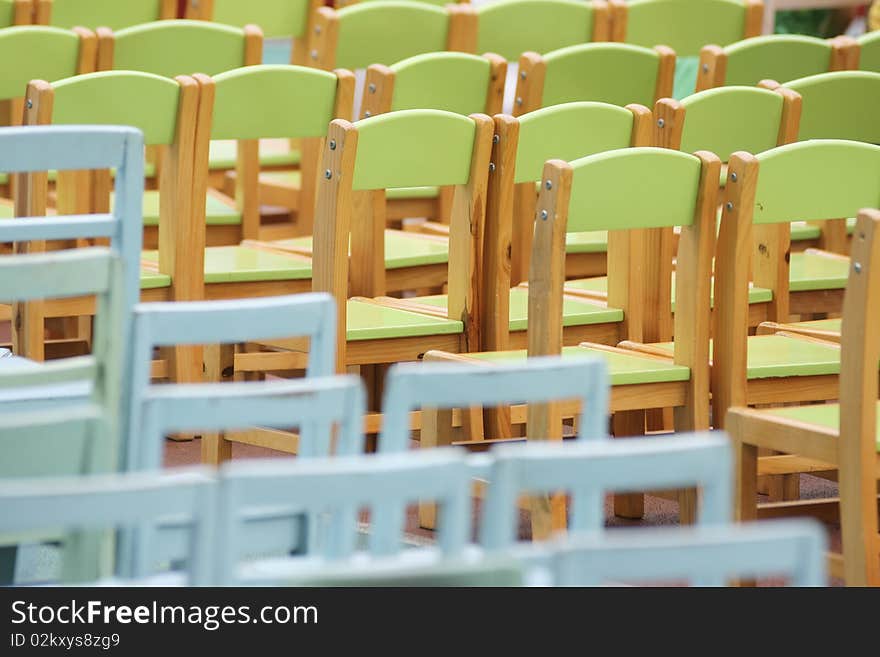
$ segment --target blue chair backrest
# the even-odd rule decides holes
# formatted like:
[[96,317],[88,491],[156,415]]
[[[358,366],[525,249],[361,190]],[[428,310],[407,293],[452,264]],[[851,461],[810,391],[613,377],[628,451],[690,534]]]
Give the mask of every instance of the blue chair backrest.
[[614,530],[601,534],[572,535],[552,546],[549,564],[553,584],[557,586],[593,586],[622,581],[648,584],[662,582],[685,581],[698,586],[724,586],[728,581],[739,578],[785,577],[792,586],[827,586],[826,555],[828,541],[824,530],[818,522],[802,519],[793,519],[738,525],[666,528],[641,528]]
[[[216,504],[216,482],[201,468],[162,473],[141,473],[69,478],[18,479],[0,482],[0,506],[5,510],[0,517],[0,537],[62,528],[72,532],[62,565],[62,580],[81,581],[92,579],[95,572],[101,577],[111,576],[110,559],[105,559],[97,566],[87,560],[103,553],[90,544],[96,530],[115,529],[137,525],[156,528],[161,522],[186,520],[189,530],[186,583],[193,585],[210,585],[213,572],[212,559]],[[157,545],[152,531],[151,536],[140,543],[140,550],[134,560],[131,575],[141,580],[157,571]],[[79,550],[86,545],[85,559]]]
[[570,400],[581,401],[581,420],[579,426],[579,439],[606,439],[609,390],[606,363],[601,359],[564,359],[560,357],[538,357],[510,363],[493,363],[492,367],[454,363],[403,363],[392,366],[387,375],[383,406],[384,420],[379,445],[382,452],[403,451],[409,446],[409,412],[422,408],[448,408],[529,402],[534,403]]
[[[460,557],[469,539],[471,516],[470,511],[471,475],[466,454],[450,447],[423,452],[288,461],[229,462],[221,469],[220,520],[217,542],[217,577],[222,584],[238,581],[270,583],[309,573],[316,563],[309,557],[319,556],[319,562],[345,562],[364,552],[358,549],[359,511],[369,509],[372,517],[381,510],[386,518],[394,518],[395,522],[379,528],[372,521],[367,552],[374,557],[404,556],[403,543],[407,505],[422,499],[434,501],[440,505],[441,520],[437,544],[444,557]],[[291,557],[286,571],[279,559],[273,559],[261,576],[260,561],[241,567],[245,557],[261,554],[253,549],[253,537],[245,529],[254,518],[302,513],[321,518],[318,536],[311,540],[310,553],[302,557]],[[286,542],[280,542],[273,556],[288,555],[291,547]]]
[[699,524],[721,524],[732,520],[732,451],[728,438],[722,434],[697,433],[666,437],[636,438],[616,441],[552,443],[548,442],[501,446],[492,451],[494,458],[488,470],[489,487],[483,513],[481,541],[486,549],[504,549],[516,542],[517,499],[523,493],[569,492],[572,502],[569,524],[571,531],[601,531],[604,527],[604,496],[606,492],[632,492],[694,487],[703,489],[698,518]]
[[[241,429],[256,425],[282,429],[299,425],[301,432],[298,453],[302,456],[329,455],[333,423],[340,425],[337,453],[356,453],[362,450],[361,425],[365,404],[362,388],[356,377],[332,377],[335,367],[336,306],[328,294],[309,294],[239,300],[140,304],[135,308],[133,421],[127,447],[127,465],[131,469],[155,468],[160,466],[162,437],[173,431]],[[237,343],[252,340],[282,338],[308,338],[309,361],[306,379],[232,383],[150,385],[150,372],[153,350],[155,346]]]

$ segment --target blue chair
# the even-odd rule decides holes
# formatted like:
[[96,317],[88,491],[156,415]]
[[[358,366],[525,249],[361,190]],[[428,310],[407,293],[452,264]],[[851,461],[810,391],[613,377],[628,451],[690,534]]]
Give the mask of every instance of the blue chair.
[[[5,510],[0,519],[0,538],[62,528],[72,530],[62,562],[62,582],[94,581],[114,576],[107,544],[110,535],[105,532],[100,538],[104,549],[95,550],[91,543],[95,530],[132,526],[136,523],[153,528],[170,518],[187,520],[189,530],[185,582],[190,585],[206,585],[211,583],[215,511],[216,482],[202,468],[165,473],[144,473],[51,479],[8,480],[0,482],[0,506]],[[163,575],[161,579],[147,580],[160,566],[154,532],[144,532],[149,536],[143,541],[133,563],[132,574],[136,582],[157,584],[182,583],[180,578]],[[83,545],[89,545],[85,553],[80,551]],[[4,420],[2,428],[10,426]]]
[[[454,449],[439,449],[425,452],[302,460],[293,462],[267,461],[242,461],[225,464],[221,471],[219,531],[216,542],[217,558],[217,578],[219,583],[276,584],[305,576],[324,567],[349,564],[359,559],[399,559],[401,566],[425,565],[437,560],[461,558],[467,553],[471,522],[470,501],[471,472],[466,454]],[[405,507],[419,499],[431,499],[441,506],[442,521],[436,547],[404,550]],[[254,534],[245,528],[256,518],[304,513],[321,520],[314,527],[315,535],[309,537],[306,555],[290,557],[290,551],[301,544],[300,536],[292,536],[289,527],[278,527],[276,546],[269,552],[263,534],[256,548]],[[381,528],[372,522],[366,549],[358,549],[359,513],[363,508],[395,520]]]
[[[347,377],[316,383],[313,378],[331,376],[335,370],[336,309],[332,297],[324,293],[225,301],[144,303],[134,308],[133,425],[129,435],[126,458],[129,467],[135,469],[160,467],[162,436],[173,431],[241,429],[256,426],[284,429],[300,424],[301,434],[298,441],[289,434],[273,434],[259,444],[306,456],[330,454],[333,422],[341,424],[337,453],[354,453],[362,450],[361,422],[365,404],[359,380]],[[307,380],[277,380],[258,382],[150,385],[152,352],[156,346],[240,343],[257,339],[299,339],[308,355]],[[203,436],[203,457],[213,464],[228,459],[231,436]]]
[[636,438],[614,441],[554,443],[550,442],[500,446],[493,453],[494,459],[487,471],[489,483],[481,530],[481,543],[488,550],[506,549],[517,541],[518,498],[523,493],[568,492],[572,498],[569,530],[600,532],[604,527],[604,496],[606,492],[628,492],[698,487],[703,490],[697,516],[698,524],[715,525],[731,522],[733,509],[732,448],[725,434],[695,433],[666,437]]
[[748,524],[676,528],[656,528],[615,530],[602,534],[574,535],[552,546],[548,565],[553,586],[593,586],[622,581],[645,583],[670,582],[684,580],[698,586],[724,586],[727,581],[739,578],[786,577],[791,586],[823,586],[827,584],[826,553],[828,541],[822,526],[817,521],[800,519],[769,521]]

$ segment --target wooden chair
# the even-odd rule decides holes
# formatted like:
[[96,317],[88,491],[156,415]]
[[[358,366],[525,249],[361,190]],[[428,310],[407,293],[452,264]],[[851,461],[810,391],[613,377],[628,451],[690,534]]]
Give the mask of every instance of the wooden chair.
[[28,25],[33,23],[33,9],[32,0],[0,0],[0,27],[6,27],[20,25]]
[[[710,272],[720,163],[715,156],[702,152],[695,156],[657,148],[632,148],[596,154],[567,164],[556,159],[546,164],[538,203],[528,293],[530,322],[527,351],[485,352],[454,356],[458,359],[490,366],[501,361],[562,353],[566,357],[602,357],[607,363],[612,384],[610,410],[615,413],[614,432],[617,437],[645,432],[644,409],[674,407],[675,427],[681,431],[708,429],[708,371],[702,359],[708,357]],[[625,349],[590,343],[563,348],[562,331],[564,284],[560,263],[566,231],[609,229],[609,238],[621,241],[619,264],[609,271],[610,287],[632,300],[629,329],[642,327],[639,314],[649,305],[642,268],[646,258],[642,230],[672,226],[683,225],[677,258],[675,336],[675,357],[672,362]],[[562,434],[561,416],[570,411],[558,406],[549,413],[530,417],[526,435],[559,439]],[[622,180],[640,180],[640,195],[617,193]],[[692,517],[694,500],[686,494],[682,499],[683,518]],[[500,421],[492,436],[510,436],[510,428]],[[627,510],[620,508],[620,514],[641,515],[641,504]],[[431,352],[425,357],[445,361],[454,357]],[[659,305],[672,303],[668,297],[658,299]]]
[[555,50],[542,55],[535,52],[526,52],[520,57],[513,112],[515,117],[547,106],[576,101],[590,101],[605,102],[624,106],[635,102],[650,108],[660,98],[672,97],[675,65],[675,53],[665,45],[648,48],[628,44],[606,43],[585,43]]
[[780,520],[742,525],[672,528],[630,529],[597,535],[593,534],[572,536],[552,546],[549,568],[554,586],[600,586],[612,582],[637,582],[645,586],[655,582],[686,581],[694,585],[718,587],[738,578],[785,577],[789,586],[827,586],[827,573],[822,559],[828,540],[821,526],[816,522]]
[[[257,299],[163,304],[140,304],[135,310],[133,384],[133,422],[129,433],[127,459],[131,468],[155,468],[160,466],[162,437],[171,431],[244,429],[252,425],[287,428],[302,420],[303,435],[291,440],[289,436],[264,432],[257,445],[307,456],[331,454],[331,424],[339,421],[341,428],[335,451],[341,455],[362,452],[361,430],[364,402],[360,386],[345,380],[321,382],[335,372],[336,325],[335,304],[329,295],[305,294]],[[309,343],[304,349],[306,381],[279,380],[230,384],[208,383],[197,385],[150,385],[151,361],[154,347],[181,344],[205,344],[217,349],[258,338],[298,338]],[[247,441],[247,433],[228,435],[204,435],[202,445],[203,461],[215,464],[230,459],[231,441]],[[219,381],[220,373],[208,372],[208,381]]]
[[[21,125],[24,106],[24,96],[28,82],[33,79],[59,79],[94,71],[96,52],[96,38],[93,32],[80,28],[70,31],[53,28],[33,26],[23,26],[14,28],[5,28],[0,31],[0,59],[2,63],[2,84],[0,88],[0,126]],[[9,184],[7,173],[0,173],[0,196],[11,199],[14,193]],[[13,205],[4,199],[0,203],[0,217],[9,218],[13,213]]]
[[[471,473],[466,455],[456,450],[439,449],[423,452],[289,461],[231,462],[221,469],[220,506],[222,510],[217,544],[217,577],[219,583],[276,584],[305,576],[329,565],[344,566],[362,559],[381,562],[391,557],[402,567],[464,557],[467,553],[471,523],[470,487]],[[255,514],[268,508],[323,517],[304,554],[290,556],[292,548],[302,550],[301,535],[292,543],[290,530],[279,534],[276,546],[270,552],[266,546],[257,553],[250,547],[245,527]],[[436,500],[440,505],[442,515],[436,547],[404,549],[406,505],[420,499]],[[360,509],[369,509],[372,515],[366,548],[358,548]],[[258,560],[248,559],[249,554],[259,555]]]
[[764,4],[759,0],[609,0],[612,14],[612,41],[628,43],[650,48],[660,44],[673,48],[678,57],[674,88],[674,98],[681,98],[692,93],[696,86],[698,64],[697,59],[703,46],[709,44],[727,45],[746,38],[761,35]]
[[858,39],[859,48],[856,52],[858,53],[853,68],[865,71],[880,72],[880,36],[876,30],[872,32],[867,32]]
[[103,0],[34,0],[35,24],[47,25],[69,29],[80,26],[95,30],[100,27],[106,27],[114,30],[118,30],[136,25],[177,17],[177,8],[175,0],[127,0],[123,2],[107,2]]
[[[131,309],[135,301],[140,237],[138,210],[143,183],[142,136],[134,130],[119,128],[28,128],[0,129],[0,169],[12,173],[116,166],[121,192],[120,202],[113,215],[44,218],[27,216],[0,224],[0,242],[16,244],[16,254],[0,257],[0,297],[14,302],[13,340],[16,353],[25,355],[30,337],[42,348],[42,324],[34,337],[18,327],[35,328],[24,321],[52,300],[63,303],[85,296],[97,299],[94,348],[90,356],[66,358],[43,364],[18,355],[0,358],[0,409],[5,423],[0,430],[3,456],[0,474],[3,478],[85,473],[115,469],[119,435],[127,426],[131,331]],[[108,238],[110,246],[43,252],[46,240],[73,240],[82,238]],[[0,578],[11,581],[16,549],[0,549]],[[22,192],[36,193],[41,181],[45,192],[46,174],[29,173],[29,179],[20,182]]]
[[[141,288],[143,300],[196,300],[204,298],[204,275],[198,275],[203,270],[204,231],[191,226],[193,146],[198,105],[198,84],[191,78],[182,76],[173,80],[145,73],[115,71],[82,75],[52,83],[33,81],[28,87],[25,125],[66,124],[130,124],[142,130],[146,144],[168,146],[159,175],[160,201],[159,250],[142,254]],[[59,174],[56,188],[58,213],[74,214],[92,211],[107,212],[119,201],[110,202],[110,171],[95,171],[89,176],[76,171]],[[202,377],[202,361],[198,351],[174,349],[162,373],[176,381],[199,381]],[[38,310],[45,317],[79,318],[92,316],[95,307],[87,298],[61,304],[46,303]],[[42,338],[42,323],[34,313],[24,324],[23,333],[31,336],[25,354],[34,357]],[[34,193],[23,196],[30,215],[44,214],[46,192],[34,181]],[[87,330],[79,327],[78,334],[69,339],[87,339]]]
[[849,69],[851,43],[836,39],[826,40],[802,35],[776,34],[749,38],[724,47],[713,45],[704,46],[700,52],[700,59],[696,91],[728,85],[753,86],[764,80],[773,80],[783,82],[830,71]]
[[[572,502],[568,526],[571,532],[603,532],[605,523],[604,498],[606,493],[699,487],[703,493],[696,520],[702,525],[717,526],[730,522],[732,513],[732,450],[727,436],[699,433],[666,437],[636,438],[624,441],[583,441],[554,444],[505,445],[493,450],[493,461],[486,474],[489,484],[482,515],[480,542],[484,549],[491,551],[508,549],[518,542],[517,530],[518,500],[522,494],[540,494],[561,491],[568,493]],[[535,538],[547,538],[551,532],[550,523],[542,524],[548,517],[547,509],[532,505],[532,531]],[[566,529],[565,500],[558,498],[561,503],[555,509],[552,530]]]
[[[167,473],[145,473],[68,478],[12,480],[0,482],[0,500],[7,511],[0,520],[0,537],[4,537],[63,529],[71,533],[67,539],[62,557],[61,581],[71,583],[98,582],[104,585],[160,585],[179,584],[202,586],[212,583],[215,527],[215,503],[216,483],[200,468]],[[117,567],[107,555],[112,552],[111,535],[97,534],[100,549],[84,550],[89,537],[95,537],[95,531],[131,527],[136,525],[153,530],[152,540],[143,542],[127,579],[116,579]],[[155,530],[170,518],[179,524],[186,523],[185,572],[161,578],[154,577],[162,560],[162,536]],[[49,427],[56,432],[64,433],[64,429]],[[4,416],[0,427],[10,421]]]
[[[845,301],[841,346],[840,403],[811,405],[776,409],[756,410],[743,408],[740,400],[734,400],[727,414],[726,424],[736,445],[738,487],[736,499],[738,519],[748,520],[762,511],[756,503],[755,477],[758,470],[757,448],[766,447],[814,462],[820,469],[837,470],[839,500],[812,501],[814,508],[826,509],[836,517],[832,508],[838,506],[843,540],[843,556],[832,555],[829,563],[832,574],[845,578],[847,585],[880,585],[880,541],[878,532],[877,484],[880,467],[877,417],[878,381],[876,365],[880,358],[880,344],[877,339],[877,325],[880,307],[880,214],[877,210],[865,210],[860,213],[853,245],[852,262]],[[808,510],[790,502],[791,513]]]
[[[123,29],[115,32],[107,28],[98,29],[98,48],[97,71],[133,70],[169,77],[199,73],[211,75],[245,66],[261,64],[263,36],[258,27],[251,25],[240,28],[199,21],[176,20],[155,22]],[[241,225],[236,223],[235,213],[213,196],[209,194],[207,217],[210,244],[237,244],[242,238]],[[154,189],[145,195],[145,244],[149,249],[156,246],[159,208],[158,193]],[[212,187],[222,187],[224,183],[224,171],[212,172]],[[148,159],[161,167],[161,153],[148,152]]]

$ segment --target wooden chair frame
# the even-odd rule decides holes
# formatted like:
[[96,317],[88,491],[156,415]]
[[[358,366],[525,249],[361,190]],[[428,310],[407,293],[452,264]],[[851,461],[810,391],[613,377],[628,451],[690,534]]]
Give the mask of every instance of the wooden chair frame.
[[[845,302],[841,355],[839,428],[835,429],[773,415],[772,411],[753,410],[738,405],[728,410],[726,423],[735,444],[737,456],[737,516],[739,520],[782,513],[811,513],[833,522],[839,516],[843,537],[843,555],[828,555],[831,573],[846,580],[847,585],[880,586],[880,535],[878,529],[877,483],[880,478],[880,458],[877,451],[877,416],[878,382],[876,364],[880,358],[880,346],[876,329],[880,314],[880,211],[863,209],[859,217]],[[783,510],[777,505],[757,505],[756,478],[759,468],[758,450],[761,446],[813,461],[819,467],[837,471],[840,499],[787,504]]]

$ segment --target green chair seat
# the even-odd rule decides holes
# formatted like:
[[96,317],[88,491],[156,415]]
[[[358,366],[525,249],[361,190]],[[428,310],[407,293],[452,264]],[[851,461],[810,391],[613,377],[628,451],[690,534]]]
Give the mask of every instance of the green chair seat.
[[566,254],[589,253],[606,253],[608,244],[607,231],[590,231],[586,232],[581,232],[567,233],[566,238]]
[[819,226],[802,221],[791,222],[791,231],[790,235],[791,241],[801,241],[814,240],[819,238],[821,234]]
[[[563,326],[580,326],[623,321],[624,315],[623,311],[615,308],[607,308],[596,302],[565,297],[563,301]],[[509,331],[522,331],[527,330],[528,318],[528,290],[521,288],[514,288],[510,290]],[[447,295],[434,295],[426,297],[413,298],[415,302],[442,308],[447,308]]]
[[[592,277],[594,278],[578,279],[566,281],[565,286],[569,288],[582,290],[592,292],[607,293],[607,277]],[[765,288],[755,287],[750,284],[749,293],[749,304],[764,303],[772,301],[772,291]],[[673,271],[672,292],[672,310],[675,311],[675,274]],[[714,295],[714,278],[712,284],[712,292]]]
[[140,274],[140,289],[144,290],[149,289],[156,289],[168,287],[171,285],[171,278],[169,275],[142,270]]
[[849,271],[849,261],[811,253],[792,253],[790,261],[790,291],[794,292],[801,291],[818,290],[845,289]]
[[463,322],[456,320],[450,320],[385,306],[350,298],[347,303],[347,319],[346,336],[348,341],[397,338],[455,334],[463,333]]
[[14,207],[11,202],[7,203],[3,201],[0,205],[0,219],[9,219],[14,218]]
[[[221,246],[205,248],[205,283],[211,284],[220,283],[236,283],[293,280],[303,280],[311,278],[311,262],[301,257],[275,253],[254,248],[237,246]],[[142,255],[143,260],[149,262],[158,262],[158,251],[145,251]]]
[[[417,266],[424,266],[436,264],[446,264],[448,260],[448,245],[441,240],[427,239],[416,234],[393,230],[385,230],[385,263],[386,269],[396,269]],[[296,247],[311,250],[312,240],[310,236],[302,237],[275,241],[273,244],[283,247]]]
[[[835,430],[839,429],[840,415],[840,404],[815,404],[802,406],[779,408],[761,412],[771,417],[775,416]],[[878,402],[877,427],[877,451],[880,452],[880,402]]]
[[[212,194],[206,194],[206,225],[241,225],[241,215],[235,208],[231,207]],[[159,211],[160,205],[159,192],[155,190],[144,191],[143,200],[143,222],[145,226],[159,226]],[[111,194],[111,208],[115,200]]]
[[[213,170],[224,169],[234,169],[236,165],[237,153],[237,142],[233,140],[216,140],[211,142],[209,152],[209,169]],[[301,159],[301,152],[297,150],[278,149],[262,147],[260,154],[260,165],[267,167],[294,166],[299,164]]]
[[[813,341],[778,335],[748,336],[747,379],[756,379],[782,377],[839,374],[840,368],[840,350],[838,346],[821,344]],[[671,356],[673,349],[672,342],[651,345],[666,350]]]
[[[430,199],[437,198],[439,194],[439,188],[434,186],[394,188],[386,190],[386,200],[414,199]],[[263,181],[299,188],[302,177],[299,171],[279,171],[277,172],[266,172],[260,175]]]
[[[627,354],[588,347],[575,346],[563,348],[563,356],[567,358],[600,357],[607,363],[611,385],[625,385],[687,381],[690,377],[690,370],[686,367],[665,362],[661,360],[636,354]],[[468,356],[478,359],[495,362],[502,362],[526,358],[527,350],[514,350],[514,351],[474,353]]]
[[835,319],[828,319],[807,321],[791,323],[789,325],[806,329],[810,329],[840,333],[842,326],[842,319],[839,318]]

